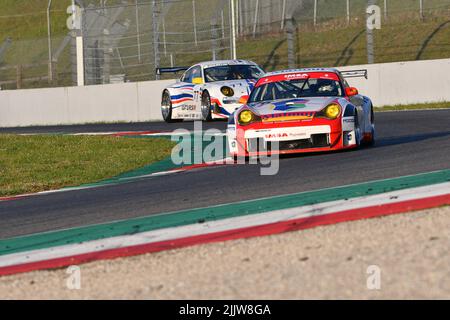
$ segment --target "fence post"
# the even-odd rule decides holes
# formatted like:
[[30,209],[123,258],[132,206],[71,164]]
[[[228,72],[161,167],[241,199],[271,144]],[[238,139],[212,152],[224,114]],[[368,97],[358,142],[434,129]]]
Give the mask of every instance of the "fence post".
[[350,23],[350,0],[347,0],[346,3],[346,7],[347,11],[346,9],[347,13],[346,11],[347,15],[347,25],[351,24]]
[[[154,55],[154,72],[158,68],[160,67],[159,44],[158,23],[158,10],[156,0],[152,0],[152,23],[153,33]],[[160,76],[155,72],[155,79],[158,80],[160,79]]]
[[[217,39],[221,38],[220,37],[218,33],[218,28],[219,26],[217,24],[216,17],[212,18],[210,22],[211,32],[211,45],[212,59],[213,61],[217,60],[217,56],[218,46]],[[222,11],[222,18],[223,16],[223,9]],[[223,26],[222,29],[223,31]]]
[[255,38],[256,34],[257,25],[258,21],[259,2],[259,0],[256,0],[255,12],[254,16],[253,31],[253,38]]
[[295,56],[296,56],[295,51],[295,42],[294,35],[295,31],[292,17],[289,17],[286,21],[286,37],[288,49],[288,66],[291,70],[292,69],[296,67]]
[[314,26],[316,26],[317,22],[317,12],[318,0],[314,0]]
[[368,0],[368,6],[366,9],[366,24],[367,44],[367,50],[368,64],[373,64],[374,62],[374,42],[373,29],[369,27],[368,20],[370,16],[369,10],[367,10],[369,6],[375,5],[374,4],[375,0]]
[[281,23],[281,30],[285,29],[284,28],[285,21],[286,9],[286,0],[283,0],[282,6]]
[[142,63],[141,55],[141,51],[140,32],[140,26],[139,11],[139,7],[138,0],[135,0],[135,6],[136,24],[137,39],[138,53],[138,62],[141,63]]
[[384,0],[384,19],[387,20],[388,18],[388,0]]
[[16,87],[17,89],[21,89],[22,87],[22,65],[17,65],[16,68]]
[[53,67],[52,63],[53,59],[52,54],[52,50],[51,31],[51,27],[50,12],[52,4],[52,0],[48,0],[47,12],[47,16],[48,46],[48,82],[51,83],[53,82]]
[[198,44],[197,36],[196,19],[196,11],[195,0],[192,0],[192,5],[193,17],[194,33],[194,40],[196,47]]
[[419,12],[420,17],[420,20],[424,20],[423,4],[423,0],[419,0],[419,7],[420,13]]
[[84,75],[84,54],[83,41],[83,37],[81,36],[77,36],[76,39],[76,48],[77,68],[77,85],[80,86],[84,86],[85,82]]
[[236,0],[235,10],[236,32],[236,36],[239,36],[240,24],[240,0]]
[[104,84],[109,84],[110,82],[111,70],[111,57],[113,53],[112,50],[110,35],[110,31],[104,28],[103,33],[103,37],[101,44],[103,56],[103,61],[102,76],[101,83]]
[[234,61],[237,57],[236,46],[236,29],[235,4],[234,0],[230,0],[231,21],[231,57]]
[[167,45],[166,34],[165,21],[165,17],[163,17],[162,21],[163,41],[164,55],[167,56]]

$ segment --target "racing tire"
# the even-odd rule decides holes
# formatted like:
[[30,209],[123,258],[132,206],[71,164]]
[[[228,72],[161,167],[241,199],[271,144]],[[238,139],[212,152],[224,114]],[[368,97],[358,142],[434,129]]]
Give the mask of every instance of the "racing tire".
[[170,123],[182,121],[183,120],[173,119],[172,116],[172,104],[169,92],[167,90],[163,92],[163,93],[161,105],[161,111],[163,119],[166,123]]
[[373,106],[371,106],[371,113],[370,117],[371,127],[371,138],[366,144],[367,146],[371,146],[370,147],[375,145],[375,140],[376,142],[375,135],[375,118],[374,113]]
[[212,116],[211,99],[209,93],[206,91],[204,91],[202,95],[201,102],[201,108],[202,120],[207,122],[212,121]]
[[361,132],[359,121],[358,114],[355,110],[354,121],[354,128],[356,144],[356,145],[358,149],[361,145],[363,140],[362,141]]

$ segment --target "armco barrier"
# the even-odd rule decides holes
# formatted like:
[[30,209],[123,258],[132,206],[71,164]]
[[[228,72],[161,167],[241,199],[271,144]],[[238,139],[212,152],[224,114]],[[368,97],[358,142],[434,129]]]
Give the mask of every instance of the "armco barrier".
[[[98,122],[125,122],[154,121],[161,120],[160,105],[161,93],[164,87],[174,82],[174,80],[157,81],[78,87],[0,91],[0,127],[91,123]],[[349,84],[358,88],[360,92],[372,98],[375,106],[450,101],[450,59],[430,60],[343,67],[339,70],[368,69],[368,79],[360,78],[348,79]]]

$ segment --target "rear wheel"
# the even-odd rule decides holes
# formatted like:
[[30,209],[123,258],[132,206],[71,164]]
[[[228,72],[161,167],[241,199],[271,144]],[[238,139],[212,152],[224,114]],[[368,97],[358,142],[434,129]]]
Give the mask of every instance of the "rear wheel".
[[371,135],[370,139],[367,143],[368,146],[373,146],[375,143],[375,118],[374,113],[373,106],[371,106],[370,122],[371,124]]
[[375,143],[375,129],[374,116],[373,107],[371,107],[370,116],[370,132],[365,132],[363,138],[362,144],[365,146],[373,146]]
[[212,121],[211,99],[209,94],[206,90],[202,95],[201,103],[201,107],[202,119],[205,121]]
[[362,139],[361,136],[361,131],[359,121],[358,114],[355,110],[354,121],[354,128],[356,144],[359,147],[361,144]]

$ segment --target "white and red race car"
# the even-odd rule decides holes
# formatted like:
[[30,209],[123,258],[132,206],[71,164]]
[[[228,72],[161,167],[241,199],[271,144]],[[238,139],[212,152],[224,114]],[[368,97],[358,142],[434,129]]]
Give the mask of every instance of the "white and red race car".
[[326,151],[354,148],[364,144],[373,144],[375,140],[375,129],[373,107],[371,100],[367,97],[360,95],[357,89],[349,86],[345,78],[363,76],[367,78],[367,70],[360,70],[341,72],[335,69],[314,68],[281,71],[266,74],[259,79],[249,97],[246,104],[237,110],[229,120],[227,131],[230,154],[235,157],[257,156],[275,153],[281,154]]
[[[164,89],[162,95],[161,110],[163,118],[166,122],[170,122],[174,120],[180,119],[203,120],[208,121],[214,119],[226,119],[238,108],[242,106],[239,98],[249,95],[258,78],[264,74],[263,70],[254,62],[243,60],[224,60],[218,61],[202,62],[191,67],[183,74],[178,82]],[[183,68],[173,68],[171,69],[178,70]],[[170,72],[171,68],[167,68]]]

